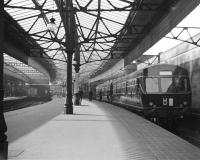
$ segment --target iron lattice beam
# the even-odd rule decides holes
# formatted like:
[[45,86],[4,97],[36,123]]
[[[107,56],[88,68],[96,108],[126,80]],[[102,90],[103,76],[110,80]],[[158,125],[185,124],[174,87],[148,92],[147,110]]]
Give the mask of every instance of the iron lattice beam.
[[[73,12],[107,12],[120,11],[122,12],[127,11],[163,11],[163,9],[161,10],[160,7],[160,3],[143,3],[141,4],[137,2],[132,2],[126,6],[121,8],[116,6],[112,5],[113,8],[109,9],[104,9],[100,8],[96,9],[88,9],[89,5],[83,6],[82,6],[76,1],[78,5],[78,8],[73,8],[68,11]],[[48,13],[55,12],[60,12],[60,9],[47,9],[35,7],[31,7],[17,6],[9,5],[9,3],[6,3],[5,6],[7,8],[20,9],[35,10],[42,11],[40,10],[47,11]],[[62,0],[60,1],[58,1],[56,0],[56,3],[61,4],[61,3],[63,4]],[[110,5],[113,3],[109,3]],[[43,2],[46,3],[46,2],[47,1]]]
[[[169,34],[164,37],[167,38],[177,40],[188,43],[195,45],[198,47],[200,47],[199,41],[200,43],[200,37],[199,37],[194,38],[196,37],[192,36],[191,30],[195,31],[194,30],[198,31],[199,34],[200,32],[200,27],[175,27],[174,29],[176,30],[176,34],[172,32],[171,30]],[[183,39],[183,34],[185,38],[185,36],[187,36],[186,38],[188,39]]]
[[[40,14],[32,15],[23,18],[19,18],[18,22],[32,18],[36,18],[28,30],[30,36],[33,36],[38,43],[39,41],[41,45],[49,44],[47,47],[43,47],[43,51],[48,54],[52,51],[57,51],[49,57],[46,57],[49,59],[58,60],[60,59],[55,58],[61,54],[65,57],[65,63],[67,60],[64,51],[73,50],[80,46],[80,52],[82,59],[81,64],[84,64],[96,61],[95,58],[96,56],[97,60],[105,60],[122,57],[122,56],[118,54],[124,54],[129,51],[130,47],[127,47],[127,44],[136,44],[144,34],[146,24],[143,25],[132,23],[137,15],[138,12],[148,12],[154,14],[157,12],[166,12],[167,8],[166,9],[162,7],[162,3],[148,3],[142,0],[137,0],[133,2],[126,0],[120,0],[124,5],[117,5],[116,1],[106,0],[103,2],[100,0],[90,0],[83,5],[77,0],[73,0],[73,5],[69,8],[64,0],[53,0],[57,7],[57,9],[48,9],[44,8],[44,7],[48,0],[45,0],[40,6],[37,0],[32,0],[35,6],[31,7],[25,6],[14,6],[11,2],[15,0],[9,0],[5,5],[6,8],[12,8],[29,10],[33,11],[35,10],[40,11]],[[49,21],[46,15],[50,13],[59,13],[61,18],[57,32],[50,32],[46,30],[41,31],[30,34],[30,32],[39,19],[42,18],[46,25]],[[125,24],[119,21],[103,15],[102,13],[109,12],[115,12],[119,13],[126,12],[128,11],[131,13],[128,19]],[[78,37],[75,36],[76,33],[73,31],[73,35],[69,35],[68,28],[66,21],[67,17],[66,18],[67,13],[69,15],[74,15],[76,23],[77,29]],[[80,12],[88,15],[94,19],[93,25],[89,27],[82,25],[78,15]],[[113,32],[109,25],[109,23],[120,26],[120,30]],[[58,32],[64,28],[65,34],[60,40],[58,37]],[[66,37],[71,37],[68,41],[70,45],[67,45],[64,41]],[[51,47],[54,43],[59,45],[59,47],[52,49]],[[102,32],[99,28],[100,24],[106,29]],[[102,3],[107,4],[107,7],[103,7]],[[83,33],[87,29],[88,34]],[[93,7],[94,3],[97,6]],[[70,46],[74,46],[71,49]],[[60,61],[64,61],[61,58]],[[75,44],[70,44],[73,42]]]

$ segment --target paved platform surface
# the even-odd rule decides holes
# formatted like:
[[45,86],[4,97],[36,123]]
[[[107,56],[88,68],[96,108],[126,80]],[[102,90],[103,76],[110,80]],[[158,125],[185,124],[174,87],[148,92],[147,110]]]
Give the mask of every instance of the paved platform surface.
[[187,142],[152,123],[130,112],[118,107],[106,103],[102,103],[95,101],[90,102],[90,101],[83,100],[82,106],[74,106],[74,115],[65,115],[63,112],[63,107],[65,103],[65,99],[55,99],[47,103],[32,107],[6,113],[5,116],[8,127],[9,153],[9,160],[196,160],[200,159],[200,149]]

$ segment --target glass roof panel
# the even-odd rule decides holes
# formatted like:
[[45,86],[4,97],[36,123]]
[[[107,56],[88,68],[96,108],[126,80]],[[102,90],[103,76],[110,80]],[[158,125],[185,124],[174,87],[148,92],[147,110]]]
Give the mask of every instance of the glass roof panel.
[[[81,64],[85,64],[81,68],[81,72],[92,71],[96,69],[103,61],[99,61],[110,57],[109,56],[110,50],[114,43],[116,39],[113,35],[119,34],[124,25],[129,14],[129,11],[116,11],[117,8],[122,9],[130,7],[128,2],[132,2],[135,0],[128,0],[124,1],[118,0],[72,0],[73,5],[78,11],[73,13],[75,13],[75,19],[77,27],[78,38],[78,42],[80,47],[80,58]],[[5,5],[5,9],[22,27],[26,31],[30,34],[43,49],[50,58],[55,60],[54,62],[59,69],[66,70],[66,62],[64,63],[66,59],[66,53],[64,52],[65,46],[65,29],[57,6],[61,1],[57,1],[57,5],[55,0],[4,0]],[[46,27],[49,22],[51,18],[54,18],[56,27],[55,31],[51,32]],[[83,7],[87,10],[82,10]]]

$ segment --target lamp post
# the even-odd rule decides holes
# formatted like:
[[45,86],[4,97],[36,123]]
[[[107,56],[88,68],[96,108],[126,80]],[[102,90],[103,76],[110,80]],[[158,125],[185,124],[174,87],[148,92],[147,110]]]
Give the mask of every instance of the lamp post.
[[50,20],[50,21],[47,25],[47,29],[51,31],[52,32],[56,32],[57,27],[55,23],[55,18],[52,17]]
[[7,159],[8,151],[8,147],[7,136],[5,134],[6,130],[7,132],[7,127],[5,121],[3,110],[3,98],[4,94],[3,81],[3,75],[4,59],[3,55],[4,49],[3,45],[4,41],[4,33],[5,29],[4,16],[4,1],[0,1],[0,158],[1,160],[5,160]]
[[67,85],[67,94],[65,108],[65,114],[73,114],[73,109],[72,94],[72,59],[73,51],[66,50],[68,51],[66,51],[67,53],[67,61],[68,59],[67,64],[67,83],[66,81]]

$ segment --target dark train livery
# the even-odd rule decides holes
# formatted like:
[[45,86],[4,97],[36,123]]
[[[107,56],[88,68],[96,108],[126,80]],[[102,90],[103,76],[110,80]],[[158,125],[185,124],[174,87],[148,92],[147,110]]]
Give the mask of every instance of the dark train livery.
[[182,117],[188,110],[191,106],[191,92],[190,83],[187,70],[179,66],[166,64],[156,64],[158,65],[153,65],[124,76],[119,77],[115,79],[109,80],[101,84],[96,87],[96,95],[97,99],[113,103],[119,104],[139,112],[146,117],[153,118],[171,118]]

